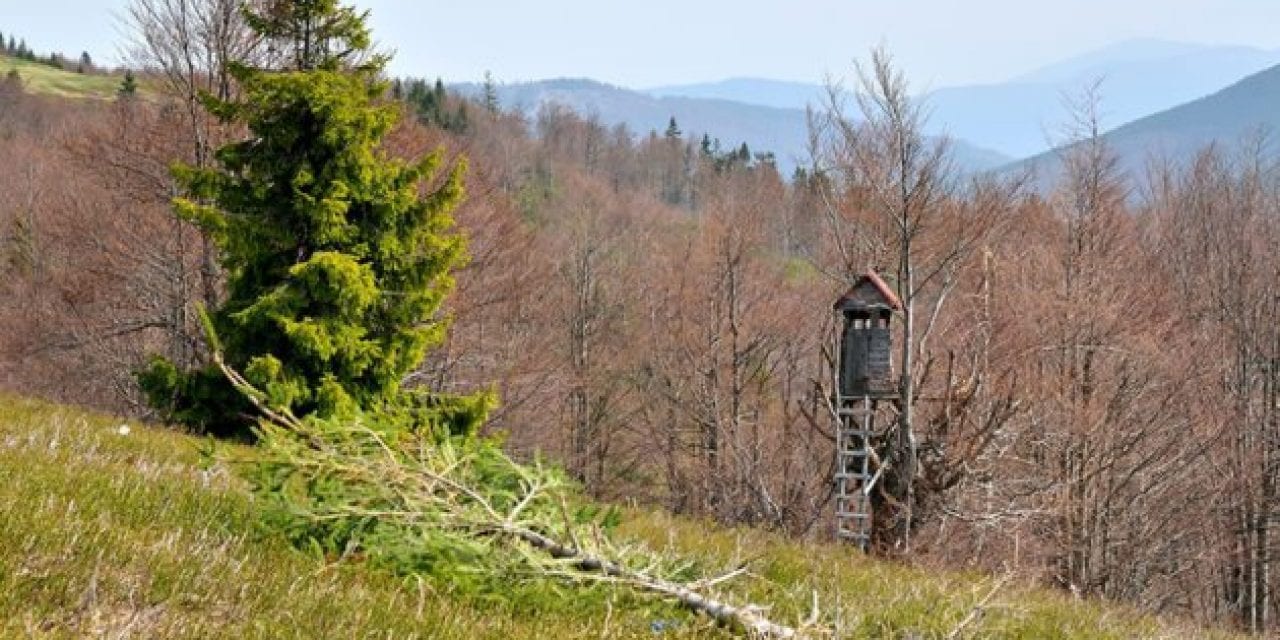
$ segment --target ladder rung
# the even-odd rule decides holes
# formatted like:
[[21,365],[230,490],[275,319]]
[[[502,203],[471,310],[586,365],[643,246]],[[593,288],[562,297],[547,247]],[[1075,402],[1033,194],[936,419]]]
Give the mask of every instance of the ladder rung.
[[869,397],[847,397],[836,392],[836,412],[838,419],[837,446],[836,499],[835,509],[837,538],[851,542],[865,551],[870,544],[871,506],[866,490],[874,479],[868,469],[873,450],[871,444],[875,434],[872,428],[878,410]]

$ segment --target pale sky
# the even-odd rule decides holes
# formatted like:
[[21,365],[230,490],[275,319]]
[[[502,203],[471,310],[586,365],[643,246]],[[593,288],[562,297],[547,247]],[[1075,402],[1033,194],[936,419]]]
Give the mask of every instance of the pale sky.
[[[811,82],[849,75],[853,59],[864,58],[871,47],[884,43],[915,86],[928,88],[999,81],[1064,58],[1130,38],[1153,38],[1202,43],[1280,48],[1280,0],[784,0],[648,0],[644,2],[611,2],[607,0],[450,0],[441,2],[408,0],[356,0],[356,5],[370,9],[376,41],[396,52],[392,73],[458,81],[478,81],[487,69],[500,82],[562,77],[587,77],[633,88],[750,76]],[[0,31],[24,37],[40,52],[56,48],[72,56],[86,49],[98,60],[114,61],[122,38],[118,17],[129,0],[0,0]]]

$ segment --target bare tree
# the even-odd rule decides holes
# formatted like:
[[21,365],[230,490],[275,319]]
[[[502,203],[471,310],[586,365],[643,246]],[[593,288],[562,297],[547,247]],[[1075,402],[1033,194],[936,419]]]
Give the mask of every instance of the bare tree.
[[[205,167],[211,162],[213,152],[226,135],[225,127],[204,108],[203,95],[225,102],[233,98],[238,90],[231,70],[232,64],[261,64],[268,54],[260,39],[245,23],[242,0],[131,0],[125,18],[131,37],[126,53],[130,62],[158,78],[167,95],[181,106],[190,143],[190,155],[168,161],[182,160],[196,167]],[[219,270],[215,248],[210,238],[202,236],[199,268],[200,296],[206,305],[216,305],[219,293]]]
[[628,307],[629,286],[622,274],[630,267],[626,248],[640,243],[640,229],[628,223],[625,217],[611,213],[609,199],[596,185],[579,184],[565,204],[569,208],[558,216],[557,224],[563,242],[556,254],[557,291],[561,296],[562,326],[566,328],[564,344],[567,355],[569,434],[567,465],[572,474],[597,492],[602,492],[612,473],[611,442],[630,412],[626,401],[631,389],[627,379],[625,348],[628,337],[624,320]]
[[1195,396],[1201,421],[1218,436],[1211,443],[1213,490],[1229,498],[1206,508],[1217,548],[1208,556],[1217,560],[1212,568],[1197,572],[1204,585],[1214,585],[1205,617],[1229,616],[1250,632],[1265,633],[1274,631],[1273,615],[1280,604],[1275,582],[1279,556],[1273,531],[1280,513],[1280,332],[1280,178],[1274,165],[1266,159],[1264,137],[1250,139],[1234,157],[1215,149],[1205,150],[1185,172],[1168,177],[1153,206],[1162,217],[1164,263],[1174,275],[1174,287],[1185,301],[1188,329],[1199,337],[1201,356],[1196,366],[1204,371],[1203,391]]
[[886,469],[879,513],[893,513],[891,523],[879,522],[881,543],[909,550],[916,509],[919,463],[918,404],[935,359],[930,345],[965,261],[997,232],[1009,215],[1020,184],[982,181],[963,187],[949,159],[947,139],[925,136],[926,112],[912,97],[905,79],[884,50],[873,50],[869,66],[858,66],[857,117],[850,114],[839,86],[830,87],[819,139],[825,143],[820,172],[833,178],[826,199],[827,236],[832,258],[818,264],[827,274],[849,283],[868,268],[886,270],[902,304],[899,383],[895,403],[898,415],[880,462]]

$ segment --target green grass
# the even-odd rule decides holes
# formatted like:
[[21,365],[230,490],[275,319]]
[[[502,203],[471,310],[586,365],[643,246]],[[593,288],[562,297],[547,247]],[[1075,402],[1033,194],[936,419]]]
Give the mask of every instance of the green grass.
[[[0,637],[274,638],[656,638],[725,638],[726,632],[664,604],[636,604],[636,599],[622,592],[610,603],[557,607],[554,613],[534,613],[451,597],[446,585],[429,586],[383,573],[354,561],[333,562],[290,548],[256,528],[253,507],[237,481],[220,468],[201,469],[198,439],[133,423],[122,435],[120,419],[0,394]],[[729,586],[733,598],[773,604],[772,616],[791,623],[803,617],[816,588],[824,617],[839,624],[846,638],[945,638],[995,584],[992,577],[922,571],[864,559],[842,546],[805,546],[754,530],[727,530],[658,513],[630,513],[620,533],[699,557],[706,565],[728,566],[748,558],[754,574]],[[1014,584],[1000,590],[962,636],[986,638],[1066,638],[1193,637],[1206,634],[1114,607],[1075,601]],[[673,630],[655,634],[649,626],[656,619],[677,621]]]
[[16,69],[23,80],[25,90],[31,93],[45,94],[73,98],[113,99],[121,82],[121,77],[113,75],[100,75],[80,74],[59,69],[43,64],[0,55],[0,78],[4,77],[12,70]]

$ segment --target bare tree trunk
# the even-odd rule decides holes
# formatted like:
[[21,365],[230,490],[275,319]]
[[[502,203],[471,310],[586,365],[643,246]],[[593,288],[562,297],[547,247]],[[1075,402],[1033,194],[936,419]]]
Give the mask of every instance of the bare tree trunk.
[[917,453],[914,429],[915,388],[914,384],[915,350],[914,277],[910,254],[911,241],[904,228],[899,269],[900,277],[900,298],[903,304],[903,335],[901,351],[901,368],[899,396],[899,414],[893,460],[898,467],[897,472],[899,479],[898,497],[904,506],[898,518],[895,535],[905,551],[909,550],[914,506],[914,480],[916,472]]
[[[230,75],[230,66],[234,63],[254,63],[262,61],[263,52],[258,41],[244,21],[239,0],[132,0],[126,12],[133,37],[129,53],[133,63],[145,69],[158,72],[166,92],[182,105],[191,147],[190,155],[182,160],[200,169],[209,166],[220,133],[216,118],[206,112],[202,102],[204,94],[223,101],[233,98],[237,89]],[[200,233],[198,287],[192,287],[192,297],[198,297],[207,308],[216,306],[220,298],[221,272],[217,247],[208,234]]]

